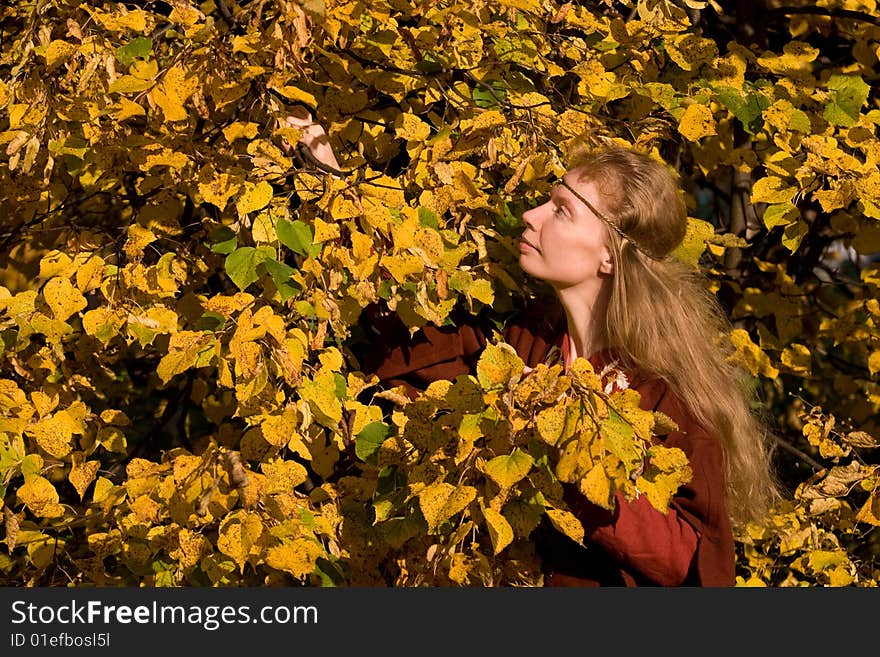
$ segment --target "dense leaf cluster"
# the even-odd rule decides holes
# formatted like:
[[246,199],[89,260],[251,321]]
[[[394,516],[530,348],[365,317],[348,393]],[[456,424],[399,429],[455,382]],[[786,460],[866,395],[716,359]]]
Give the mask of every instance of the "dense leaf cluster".
[[[660,0],[590,3],[543,0],[294,0],[126,2],[17,2],[0,18],[0,410],[0,491],[3,582],[34,585],[479,584],[542,583],[529,534],[543,520],[578,541],[584,532],[562,499],[560,482],[576,483],[595,503],[610,506],[615,492],[646,495],[660,509],[690,472],[681,452],[649,446],[665,420],[639,410],[637,395],[612,389],[582,360],[568,374],[547,366],[528,373],[506,344],[487,347],[474,376],[438,382],[414,400],[363,373],[351,347],[367,338],[357,323],[365,309],[395,312],[409,328],[450,322],[453,311],[489,315],[498,323],[536,290],[514,264],[520,213],[545,194],[575,148],[607,139],[638,145],[677,165],[689,194],[690,230],[676,256],[705,271],[737,327],[727,338],[759,389],[780,440],[776,461],[789,493],[767,527],[741,527],[737,545],[741,585],[875,585],[879,581],[880,289],[880,96],[880,31],[867,0],[768,9],[760,25],[707,2]],[[283,121],[293,103],[305,104],[326,128],[343,170],[328,171],[295,145],[301,133]]]

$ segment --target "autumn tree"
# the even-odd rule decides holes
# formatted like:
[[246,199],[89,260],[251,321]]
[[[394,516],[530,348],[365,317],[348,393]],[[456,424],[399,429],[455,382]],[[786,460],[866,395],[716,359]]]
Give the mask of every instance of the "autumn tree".
[[[663,424],[627,394],[610,395],[584,360],[567,372],[546,366],[524,378],[522,363],[503,342],[486,348],[474,376],[436,383],[414,401],[363,373],[351,351],[365,307],[393,311],[411,330],[464,313],[489,315],[498,322],[539,290],[517,269],[514,249],[523,211],[545,195],[575,149],[605,140],[633,144],[675,165],[687,190],[690,232],[675,256],[704,271],[735,325],[730,339],[778,434],[775,461],[788,490],[768,525],[741,527],[737,544],[740,585],[873,586],[880,580],[877,440],[880,412],[880,140],[880,28],[875,0],[745,3],[659,0],[576,2],[549,0],[291,0],[90,2],[34,0],[5,8],[0,24],[0,199],[3,227],[0,236],[0,498],[4,516],[0,570],[6,583],[41,585],[430,584],[541,584],[540,566],[528,537],[542,518],[577,541],[584,531],[562,501],[560,481],[580,482],[595,503],[611,506],[614,491],[646,493],[659,509],[690,472],[680,451],[647,446]],[[325,126],[342,168],[330,172],[294,145],[301,134],[283,121],[295,103],[304,104]]]

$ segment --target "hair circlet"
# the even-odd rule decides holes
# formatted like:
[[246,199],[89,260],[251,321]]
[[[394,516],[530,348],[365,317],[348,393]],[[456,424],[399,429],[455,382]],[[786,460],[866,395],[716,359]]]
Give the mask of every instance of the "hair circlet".
[[607,226],[616,232],[621,238],[626,240],[633,245],[634,248],[651,260],[659,261],[664,258],[652,255],[606,216],[564,180],[564,178],[560,178],[559,183],[563,186],[585,205],[598,218]]

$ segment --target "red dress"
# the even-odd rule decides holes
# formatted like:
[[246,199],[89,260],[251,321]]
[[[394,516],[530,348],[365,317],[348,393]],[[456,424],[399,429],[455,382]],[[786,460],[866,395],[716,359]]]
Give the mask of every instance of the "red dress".
[[[693,472],[693,479],[676,492],[667,515],[655,509],[644,496],[628,501],[618,494],[616,510],[612,513],[591,503],[572,486],[566,486],[566,501],[585,526],[584,547],[547,526],[539,527],[534,536],[545,567],[547,586],[658,586],[734,586],[735,562],[733,538],[724,495],[724,454],[720,442],[694,421],[689,411],[662,379],[644,379],[636,372],[626,372],[630,387],[640,392],[642,409],[661,411],[675,421],[680,429],[662,438],[664,445],[684,450]],[[472,373],[490,332],[465,315],[455,327],[425,326],[411,338],[402,323],[395,318],[382,322],[366,322],[368,332],[378,339],[367,347],[353,348],[363,371],[376,374],[384,386],[404,385],[410,392],[422,390],[433,381]],[[546,361],[555,348],[567,353],[566,321],[559,303],[536,306],[507,324],[502,335],[530,368]],[[605,350],[589,358],[595,369],[601,371],[614,354]]]

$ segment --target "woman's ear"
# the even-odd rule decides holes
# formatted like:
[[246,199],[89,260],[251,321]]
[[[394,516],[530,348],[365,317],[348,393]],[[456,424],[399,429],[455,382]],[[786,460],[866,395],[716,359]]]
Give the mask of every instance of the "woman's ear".
[[614,272],[614,265],[612,256],[609,248],[607,246],[602,248],[602,254],[599,268],[599,272],[611,276]]

